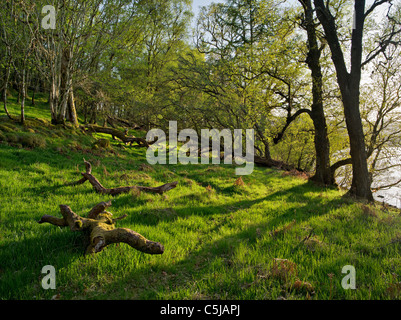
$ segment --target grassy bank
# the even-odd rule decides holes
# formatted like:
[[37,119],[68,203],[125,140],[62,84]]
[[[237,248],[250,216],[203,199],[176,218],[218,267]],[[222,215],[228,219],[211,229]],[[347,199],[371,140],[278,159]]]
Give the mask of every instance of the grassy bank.
[[[77,130],[68,130],[52,126],[44,120],[35,120],[34,108],[25,128],[2,117],[0,123],[0,288],[0,299],[49,299],[55,296],[61,299],[276,299],[282,297],[289,299],[392,299],[400,297],[401,251],[401,221],[398,211],[380,206],[367,205],[343,198],[341,191],[315,186],[302,177],[274,169],[256,168],[252,174],[239,180],[233,165],[164,165],[146,166],[145,149],[126,147],[111,139],[111,149],[105,150],[94,147],[95,140],[101,136],[88,136]],[[83,158],[92,163],[94,175],[107,187],[126,185],[156,186],[167,182],[178,181],[180,185],[163,195],[136,193],[115,196],[110,210],[114,216],[128,214],[127,218],[117,222],[117,226],[132,229],[165,246],[165,254],[156,256],[143,254],[124,244],[111,245],[99,254],[84,257],[83,236],[64,228],[36,222],[45,214],[60,216],[58,205],[67,203],[77,214],[84,215],[98,202],[109,200],[109,197],[95,193],[89,183],[76,186],[65,186],[66,183],[80,179],[80,172],[84,171]],[[344,290],[341,285],[342,267],[350,264],[356,268],[356,290]],[[44,290],[41,285],[42,275],[41,270],[47,264],[56,268],[56,290]]]

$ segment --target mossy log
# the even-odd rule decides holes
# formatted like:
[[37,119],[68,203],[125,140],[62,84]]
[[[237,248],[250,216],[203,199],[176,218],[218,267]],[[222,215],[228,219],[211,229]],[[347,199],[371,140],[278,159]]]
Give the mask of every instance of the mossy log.
[[169,183],[156,187],[134,186],[127,186],[112,188],[109,189],[104,187],[97,179],[97,178],[92,175],[92,169],[91,165],[88,161],[84,160],[86,171],[85,173],[80,173],[84,176],[79,181],[68,184],[69,185],[76,185],[81,184],[87,181],[91,183],[96,192],[110,195],[114,196],[123,193],[128,193],[133,189],[137,189],[141,191],[156,193],[161,194],[170,190],[176,187],[178,183],[177,181]]
[[85,132],[85,130],[99,133],[109,134],[113,137],[116,137],[126,144],[130,143],[132,145],[133,142],[137,143],[139,147],[148,147],[154,142],[150,142],[146,141],[146,139],[128,135],[127,134],[126,132],[123,132],[117,129],[104,127],[93,125],[87,125],[82,127],[82,128]]
[[98,204],[88,213],[87,218],[81,217],[72,211],[70,207],[66,205],[60,205],[60,210],[63,218],[60,218],[44,214],[38,222],[39,224],[48,223],[61,227],[69,227],[71,231],[83,231],[89,238],[87,240],[89,244],[86,249],[86,254],[90,254],[100,252],[108,245],[114,243],[126,243],[135,249],[148,254],[162,254],[164,251],[164,246],[158,242],[150,241],[140,234],[132,230],[125,228],[115,228],[115,222],[126,217],[126,215],[113,219],[110,212],[104,211],[111,206],[111,201],[107,202],[102,202]]

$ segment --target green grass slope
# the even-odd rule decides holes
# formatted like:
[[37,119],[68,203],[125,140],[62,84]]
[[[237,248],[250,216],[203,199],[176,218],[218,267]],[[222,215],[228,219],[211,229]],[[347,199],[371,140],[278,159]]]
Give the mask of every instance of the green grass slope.
[[[10,122],[2,116],[0,123],[0,299],[49,299],[55,296],[60,299],[349,299],[396,299],[400,297],[401,247],[401,220],[396,210],[368,205],[343,198],[341,192],[316,186],[304,179],[275,169],[255,168],[254,172],[238,181],[234,165],[163,165],[147,166],[145,150],[122,146],[119,142],[111,140],[111,149],[104,150],[93,147],[96,137],[86,136],[78,130],[67,130],[53,126],[44,120],[36,120],[34,111],[24,127]],[[85,215],[95,204],[112,198],[95,193],[89,182],[76,186],[66,186],[67,182],[77,181],[84,170],[83,157],[92,163],[93,173],[106,188],[127,185],[157,186],[166,182],[179,181],[178,187],[162,195],[135,192],[114,197],[109,211],[118,216],[128,214],[127,218],[117,222],[117,226],[132,229],[165,246],[165,254],[155,256],[143,254],[125,244],[111,245],[99,254],[85,257],[82,234],[47,224],[37,224],[43,214],[60,216],[58,205],[67,203],[77,214]],[[341,287],[342,268],[347,265],[355,266],[356,273],[356,290],[346,290]],[[44,276],[41,271],[47,264],[56,268],[56,289],[43,290],[41,283]]]

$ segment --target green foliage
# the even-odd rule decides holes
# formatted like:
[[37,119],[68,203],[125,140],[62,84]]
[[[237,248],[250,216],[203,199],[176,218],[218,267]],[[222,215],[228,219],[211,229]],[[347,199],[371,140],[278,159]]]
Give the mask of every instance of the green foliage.
[[[126,146],[104,134],[85,135],[80,130],[53,124],[48,99],[52,81],[57,85],[71,81],[80,122],[107,125],[110,116],[147,129],[154,127],[167,128],[169,119],[178,121],[179,128],[194,128],[198,133],[203,128],[255,129],[257,153],[309,171],[314,169],[314,126],[307,114],[298,117],[287,129],[280,143],[273,146],[271,142],[284,126],[288,116],[303,108],[310,108],[312,99],[310,75],[305,63],[307,48],[305,37],[298,25],[302,20],[301,11],[281,1],[231,0],[203,8],[196,24],[195,45],[189,42],[190,0],[100,1],[56,1],[59,32],[39,28],[41,6],[48,2],[31,0],[0,3],[0,54],[1,88],[10,70],[6,94],[8,111],[15,118],[19,118],[21,105],[11,84],[21,87],[23,71],[27,72],[27,89],[24,125],[7,120],[2,107],[0,114],[0,299],[48,299],[57,294],[63,299],[352,299],[400,299],[400,217],[397,211],[380,205],[368,205],[343,198],[343,191],[315,186],[306,180],[307,175],[273,169],[255,168],[253,175],[237,178],[234,165],[154,165],[146,165],[145,150]],[[65,229],[35,223],[44,214],[59,215],[58,204],[68,204],[77,213],[84,214],[98,202],[107,200],[88,185],[66,186],[81,177],[82,157],[92,162],[94,174],[107,188],[133,184],[152,186],[178,180],[178,187],[161,196],[137,191],[115,197],[110,210],[116,217],[129,214],[119,225],[136,231],[164,245],[167,251],[161,256],[144,255],[124,245],[113,246],[92,257],[83,257],[82,237]],[[387,61],[375,60],[374,84],[362,90],[362,114],[370,147],[399,146],[399,51],[387,50]],[[324,102],[331,148],[331,162],[348,157],[349,144],[339,92],[326,39],[321,38]],[[349,1],[330,1],[332,11],[336,16],[341,45],[345,44],[351,33]],[[57,287],[55,291],[42,290],[40,269],[45,265],[54,265],[57,271]],[[357,290],[343,290],[341,286],[341,268],[349,263],[357,268]],[[69,72],[49,72],[60,65],[70,49]],[[376,49],[380,34],[376,33],[366,41],[366,48]],[[63,90],[56,89],[56,114],[63,104]],[[144,136],[146,132],[129,129],[128,135]],[[371,19],[365,26],[370,33],[377,26]],[[28,104],[36,87],[35,106]],[[390,23],[381,29],[384,34],[393,28]],[[33,19],[26,21],[25,11]],[[319,37],[323,30],[317,25]]]

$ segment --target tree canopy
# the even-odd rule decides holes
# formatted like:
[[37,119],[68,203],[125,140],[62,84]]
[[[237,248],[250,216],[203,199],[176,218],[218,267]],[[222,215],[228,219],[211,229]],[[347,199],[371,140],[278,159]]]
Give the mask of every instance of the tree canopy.
[[[351,165],[351,178],[349,182],[350,194],[372,200],[371,186],[380,187],[375,181],[378,170],[394,165],[384,159],[399,146],[400,130],[399,112],[400,86],[399,49],[401,30],[401,5],[395,1],[387,0],[362,1],[322,0],[275,1],[259,0],[231,0],[202,7],[197,17],[193,16],[190,0],[54,0],[51,5],[41,0],[4,1],[0,5],[0,80],[4,110],[8,117],[15,121],[25,122],[26,97],[30,91],[33,105],[36,92],[47,93],[52,124],[70,123],[77,127],[82,124],[114,125],[117,120],[148,130],[152,128],[167,128],[170,120],[177,120],[179,128],[193,128],[198,134],[202,128],[255,129],[255,154],[267,165],[286,163],[300,170],[310,172],[313,181],[327,185],[335,184],[340,168]],[[6,99],[11,92],[17,95],[22,110],[18,116],[9,113]],[[195,28],[191,29],[192,18]]]

